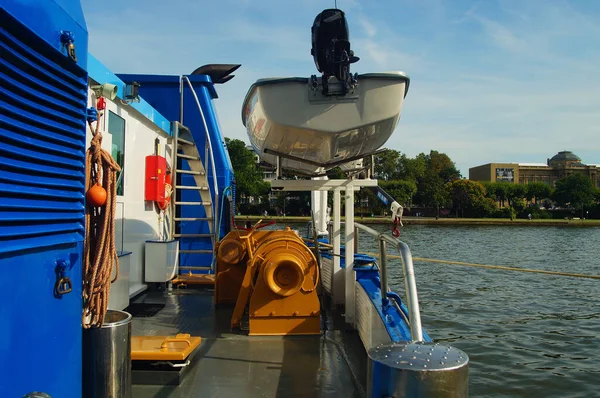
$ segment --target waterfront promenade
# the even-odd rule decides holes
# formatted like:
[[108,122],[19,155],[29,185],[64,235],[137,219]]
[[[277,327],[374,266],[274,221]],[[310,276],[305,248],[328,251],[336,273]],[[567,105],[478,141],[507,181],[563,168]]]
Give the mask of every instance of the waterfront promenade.
[[[434,217],[404,217],[402,221],[404,225],[494,225],[500,226],[505,225],[540,226],[600,226],[600,220],[595,219],[589,220],[574,219],[570,220],[562,219],[536,219],[530,220],[526,219],[492,218],[440,218],[436,220]],[[255,223],[262,218],[263,222],[275,221],[278,223],[306,223],[310,221],[310,217],[283,216],[267,216],[239,215],[235,217],[236,223],[240,224],[247,220]],[[356,217],[354,221],[365,224],[384,224],[391,223],[390,219],[386,217]]]

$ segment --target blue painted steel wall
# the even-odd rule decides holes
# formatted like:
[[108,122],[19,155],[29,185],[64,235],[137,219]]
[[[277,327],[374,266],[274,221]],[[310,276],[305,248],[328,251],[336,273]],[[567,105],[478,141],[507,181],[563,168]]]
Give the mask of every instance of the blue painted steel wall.
[[[0,294],[0,395],[4,397],[20,397],[32,391],[42,391],[53,397],[81,397],[81,310],[81,260],[84,235],[85,113],[87,98],[87,31],[79,0],[42,1],[22,0],[0,0],[0,164],[0,280],[4,282]],[[74,289],[71,293],[56,297],[54,293],[57,264],[63,264]],[[78,62],[69,59],[60,41],[61,29],[74,32]]]
[[[397,294],[392,292],[388,293],[389,300],[383,303],[381,293],[381,282],[378,268],[374,265],[377,261],[375,257],[360,253],[356,253],[354,258],[356,264],[354,268],[357,282],[362,286],[380,317],[390,337],[391,341],[396,342],[411,341],[411,336],[410,329],[404,318],[392,301],[395,298],[398,303],[401,310],[407,318],[409,318],[408,309],[404,303]],[[430,337],[423,328],[422,330],[424,341],[432,342]],[[340,267],[345,270],[345,258],[343,253],[340,259]],[[333,259],[331,253],[321,253],[322,256],[331,260]],[[344,253],[344,248],[342,245],[341,252]]]
[[[231,186],[233,179],[233,170],[223,135],[220,128],[212,100],[218,98],[215,88],[210,78],[205,75],[189,75],[188,77],[194,88],[201,104],[207,124],[214,152],[218,184],[221,189],[227,186]],[[140,83],[139,94],[151,105],[169,120],[180,121],[180,111],[179,76],[151,75],[116,74],[123,82],[130,83],[135,81]],[[206,132],[194,98],[185,83],[184,110],[184,119],[183,124],[190,128],[198,145],[203,145],[205,138]],[[203,148],[199,148],[203,162],[205,154]],[[208,177],[212,178],[210,172]]]
[[[224,138],[219,126],[213,102],[217,97],[216,90],[209,76],[203,75],[188,76],[196,92],[204,114],[213,149],[219,193],[219,214],[214,216],[221,218],[224,202],[223,190],[232,185],[234,178],[233,170]],[[169,120],[180,120],[180,109],[179,76],[118,74],[117,76],[126,83],[136,82],[140,83],[139,94]],[[202,160],[206,164],[204,145],[207,133],[194,97],[186,83],[184,87],[184,117],[183,124],[191,130]],[[180,266],[209,266],[212,260],[212,255],[183,253],[180,256]],[[190,234],[204,234],[209,233],[208,224],[202,221],[182,221],[180,225],[179,233]],[[180,250],[191,250],[212,249],[210,239],[194,238],[180,238]],[[181,206],[179,216],[184,218],[207,217],[202,206]],[[180,200],[186,202],[196,202],[201,201],[200,192],[192,190],[179,190]],[[219,239],[224,237],[229,230],[230,221],[223,216],[220,222],[220,234]],[[193,175],[180,175],[182,185],[195,185]],[[207,173],[212,197],[214,202],[215,195],[212,171],[209,167]],[[188,169],[187,162],[183,160],[182,169]]]
[[[124,98],[126,84],[96,58],[92,54],[88,54],[87,58],[88,66],[88,76],[99,84],[107,83],[116,85],[118,88],[117,93],[117,97]],[[140,97],[138,102],[131,102],[127,104],[135,109],[150,121],[160,127],[166,135],[171,135],[171,122],[150,105],[145,99]]]
[[[87,69],[88,37],[87,27],[79,0],[0,0],[0,7],[6,12],[12,16],[52,47],[64,54],[67,53],[60,40],[60,32],[64,30],[72,32],[74,36],[77,56],[77,63],[82,69]],[[2,26],[9,21],[2,18]]]

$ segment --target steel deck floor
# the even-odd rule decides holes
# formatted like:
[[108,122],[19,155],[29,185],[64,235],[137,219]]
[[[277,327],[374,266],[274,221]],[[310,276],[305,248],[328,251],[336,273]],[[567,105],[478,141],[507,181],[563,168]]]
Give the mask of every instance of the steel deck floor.
[[203,338],[189,371],[179,386],[155,385],[133,385],[133,398],[156,397],[264,397],[363,397],[366,377],[366,354],[356,332],[343,332],[343,322],[330,313],[323,325],[329,329],[319,336],[277,337],[248,336],[243,332],[232,332],[229,327],[232,308],[213,308],[213,289],[175,289],[171,292],[155,291],[145,293],[132,302],[141,303],[162,303],[166,306],[152,317],[134,317],[132,323],[132,335],[173,335],[186,332]]

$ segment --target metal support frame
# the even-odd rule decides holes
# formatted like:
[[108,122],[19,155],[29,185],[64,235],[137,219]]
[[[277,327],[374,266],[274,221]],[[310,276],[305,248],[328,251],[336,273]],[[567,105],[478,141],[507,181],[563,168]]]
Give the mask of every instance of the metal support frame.
[[355,236],[354,225],[354,188],[351,184],[345,191],[345,278],[345,322],[354,326],[355,322],[355,300],[356,296],[355,289],[354,260],[354,240]]
[[376,155],[387,151],[387,149],[380,149],[372,153],[353,156],[339,160],[323,163],[301,158],[299,157],[275,151],[271,149],[265,148],[264,153],[276,156],[279,163],[279,158],[282,158],[296,161],[318,167],[324,167],[331,168],[357,160],[362,159],[370,155]]
[[[320,236],[327,234],[327,220],[328,216],[327,209],[327,201],[328,191],[311,191],[311,209],[314,213],[314,222],[312,228],[317,231],[317,235]],[[322,180],[327,180],[327,177],[316,177],[313,179]]]
[[341,243],[341,190],[336,188],[333,192],[333,227],[332,234],[333,252],[334,254],[332,260],[333,264],[331,286],[333,300],[334,304],[342,304],[344,300],[342,293],[335,286],[335,275],[341,272],[340,257],[339,258]]
[[363,187],[377,187],[377,180],[358,180],[360,179],[350,180],[332,179],[334,180],[271,180],[271,186],[272,190],[285,191],[312,191],[316,190],[321,191],[332,191],[338,188],[341,190],[345,190],[351,187],[357,190]]

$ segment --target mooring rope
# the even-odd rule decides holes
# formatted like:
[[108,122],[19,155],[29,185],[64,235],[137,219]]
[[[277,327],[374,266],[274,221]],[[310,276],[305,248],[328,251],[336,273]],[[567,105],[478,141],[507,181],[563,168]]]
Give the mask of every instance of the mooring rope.
[[[512,271],[534,273],[547,274],[551,275],[572,277],[594,279],[600,279],[600,275],[592,275],[573,273],[555,271],[541,270],[494,265],[470,263],[465,262],[434,259],[427,258],[413,257],[413,261],[417,261],[426,262],[447,264],[481,268],[501,270],[508,271]],[[386,257],[391,258],[401,259],[401,256],[397,255],[388,255]],[[379,257],[379,253],[363,253],[375,257]]]
[[[84,328],[100,327],[103,323],[107,308],[111,283],[117,279],[119,267],[114,238],[116,202],[116,173],[121,170],[110,154],[101,147],[102,135],[99,130],[101,116],[99,114],[95,130],[92,126],[92,121],[88,120],[93,136],[86,155],[86,192],[96,184],[100,184],[107,192],[106,204],[97,208],[88,202],[86,205],[84,253],[83,262],[83,311],[82,323]],[[115,278],[111,280],[114,263],[116,270]]]
[[[573,273],[554,271],[530,269],[486,264],[480,264],[436,259],[413,257],[413,261],[417,261],[426,262],[447,264],[482,268],[508,271],[512,271],[545,274],[581,278],[596,279],[600,279],[600,275],[592,275]],[[365,252],[360,253],[375,257],[379,257],[379,253]],[[398,255],[392,255],[388,254],[387,258],[401,259],[402,257]],[[320,242],[319,245],[328,248],[333,248],[332,245]],[[305,241],[312,243],[314,240],[304,238]],[[343,254],[339,256],[343,258]]]

